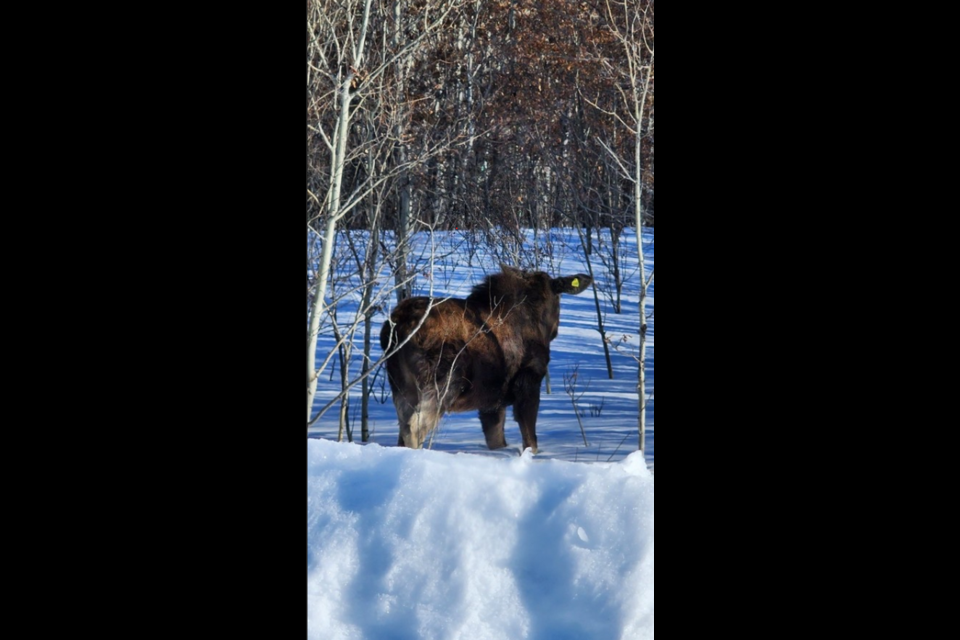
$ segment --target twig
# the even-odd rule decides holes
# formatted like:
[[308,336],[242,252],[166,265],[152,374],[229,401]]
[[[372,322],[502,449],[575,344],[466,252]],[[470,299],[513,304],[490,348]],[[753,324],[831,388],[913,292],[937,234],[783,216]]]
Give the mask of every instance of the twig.
[[607,462],[610,462],[614,456],[626,440],[628,438],[635,434],[631,433],[627,433],[621,441],[617,448],[614,451],[607,460]]

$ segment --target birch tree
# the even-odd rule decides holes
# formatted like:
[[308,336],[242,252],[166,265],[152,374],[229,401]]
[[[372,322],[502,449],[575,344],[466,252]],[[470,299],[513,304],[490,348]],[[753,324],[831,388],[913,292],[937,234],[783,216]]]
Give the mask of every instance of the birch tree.
[[638,422],[639,448],[642,452],[645,448],[646,413],[645,368],[647,322],[646,307],[647,290],[653,279],[653,271],[648,278],[645,273],[642,231],[645,219],[643,202],[644,168],[644,139],[653,129],[652,97],[654,70],[654,11],[652,2],[638,2],[634,0],[606,0],[606,6],[611,32],[623,48],[624,60],[617,68],[626,83],[626,88],[621,90],[628,108],[624,111],[626,118],[621,121],[633,137],[633,166],[621,163],[627,176],[633,184],[633,202],[637,235],[638,262],[640,267],[638,384],[637,388],[639,408]]
[[[403,81],[407,68],[427,39],[437,32],[459,0],[375,2],[371,0],[311,0],[308,4],[307,34],[308,178],[307,194],[308,226],[319,234],[319,253],[308,316],[307,371],[308,393],[307,418],[310,423],[319,376],[331,357],[317,365],[317,341],[323,323],[331,320],[327,295],[335,237],[343,219],[377,189],[400,178],[403,183],[413,168],[441,150],[439,145],[429,146],[414,157],[407,150],[410,102],[416,101]],[[390,17],[410,27],[401,38],[389,30]],[[410,277],[401,277],[395,285],[398,290],[409,289]]]
[[[306,420],[310,420],[319,374],[316,365],[316,348],[327,287],[334,240],[338,223],[346,213],[342,200],[343,173],[349,138],[354,91],[359,81],[358,75],[363,68],[372,0],[345,0],[340,3],[341,11],[330,11],[338,5],[331,2],[323,6],[318,2],[308,3],[308,66],[307,71],[308,91],[314,87],[314,77],[325,76],[334,80],[335,92],[330,97],[340,104],[331,131],[327,133],[322,122],[308,124],[322,137],[330,155],[329,169],[330,177],[327,191],[324,195],[321,206],[326,218],[321,236],[321,247],[315,291],[308,324],[307,365],[308,398]],[[308,195],[320,204],[321,199],[308,188]],[[317,100],[318,96],[310,95],[308,99]],[[342,26],[335,21],[343,20]]]

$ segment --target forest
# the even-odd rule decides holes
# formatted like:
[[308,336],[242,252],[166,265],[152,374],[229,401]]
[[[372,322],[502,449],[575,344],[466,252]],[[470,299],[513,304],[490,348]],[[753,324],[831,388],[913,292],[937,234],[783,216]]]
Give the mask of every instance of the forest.
[[[620,314],[620,294],[625,273],[620,239],[627,228],[635,229],[633,275],[640,280],[637,332],[642,338],[637,362],[644,363],[642,337],[646,329],[644,296],[654,274],[643,266],[639,227],[654,227],[654,2],[648,0],[307,0],[308,426],[336,404],[317,400],[318,379],[338,370],[341,429],[347,421],[347,400],[352,388],[361,388],[365,404],[378,356],[371,351],[371,338],[384,311],[406,296],[429,294],[434,263],[453,264],[435,252],[453,236],[463,241],[454,248],[469,263],[478,257],[526,268],[546,268],[554,256],[551,229],[570,228],[590,269],[604,270],[607,290],[595,295],[600,335],[607,309]],[[643,365],[639,372],[641,448],[644,399]],[[444,239],[436,245],[423,239],[441,231]],[[323,334],[331,338],[318,351],[317,336]],[[354,343],[363,357],[353,358]]]
[[644,225],[654,225],[654,144],[653,3],[640,0],[587,2],[571,0],[309,0],[307,24],[307,219],[319,232],[330,215],[339,216],[343,226],[369,228],[376,216],[382,228],[462,228],[498,226],[510,229],[581,225],[611,228],[634,224],[635,179],[639,178]]

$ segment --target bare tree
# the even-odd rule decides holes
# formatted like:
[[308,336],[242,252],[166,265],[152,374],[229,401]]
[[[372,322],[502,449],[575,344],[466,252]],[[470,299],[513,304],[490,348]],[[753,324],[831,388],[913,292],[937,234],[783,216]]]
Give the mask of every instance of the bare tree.
[[640,271],[638,396],[639,410],[638,423],[639,447],[642,452],[645,448],[646,412],[645,369],[647,319],[645,306],[648,287],[653,278],[653,271],[648,278],[645,274],[642,235],[644,216],[643,185],[644,179],[644,140],[653,130],[653,115],[648,100],[652,95],[654,72],[654,11],[652,2],[637,2],[633,0],[605,0],[611,33],[623,49],[625,65],[606,61],[626,82],[626,88],[621,90],[628,109],[620,121],[634,138],[632,166],[617,157],[616,153],[607,146],[620,165],[625,175],[633,184],[633,201],[637,234],[637,246]]
[[587,242],[584,237],[588,235],[589,229],[585,231],[578,226],[577,228],[584,257],[588,270],[589,274],[593,280],[592,286],[597,318],[597,329],[600,335],[604,351],[609,380],[614,378],[611,358],[609,348],[609,341],[607,337],[598,293],[597,282],[594,272],[590,254],[587,250]]
[[[346,216],[382,184],[408,175],[412,163],[422,163],[436,148],[412,160],[395,149],[403,149],[405,108],[409,94],[394,72],[417,53],[418,47],[439,28],[458,0],[427,1],[406,7],[417,25],[416,35],[389,47],[368,37],[375,31],[383,36],[384,16],[374,13],[380,7],[371,0],[311,0],[308,4],[307,74],[308,88],[308,226],[320,233],[320,249],[308,322],[307,367],[308,384],[307,419],[311,420],[318,379],[323,367],[316,364],[317,341],[322,323],[328,315],[326,297],[335,238],[338,228]],[[402,277],[394,284],[399,290],[410,286],[410,278]],[[357,114],[368,113],[367,119],[357,118]],[[405,264],[405,256],[401,255],[400,263]]]
[[[328,134],[322,122],[309,123],[322,138],[330,153],[328,189],[320,205],[326,218],[323,230],[316,285],[308,326],[307,365],[308,398],[306,419],[310,420],[319,373],[316,364],[316,349],[337,225],[347,212],[341,193],[352,117],[352,103],[366,53],[366,45],[372,0],[346,0],[338,5],[330,1],[323,6],[318,2],[308,3],[308,91],[314,88],[313,77],[324,76],[333,81],[335,93],[329,97],[312,95],[307,99],[334,98],[339,102],[339,110],[333,121],[332,131]],[[322,200],[307,187],[308,193],[319,205]]]
[[581,410],[578,404],[586,390],[577,393],[577,385],[579,374],[579,364],[578,364],[563,374],[564,386],[564,390],[570,398],[573,409],[579,425],[585,446],[589,446],[581,418]]

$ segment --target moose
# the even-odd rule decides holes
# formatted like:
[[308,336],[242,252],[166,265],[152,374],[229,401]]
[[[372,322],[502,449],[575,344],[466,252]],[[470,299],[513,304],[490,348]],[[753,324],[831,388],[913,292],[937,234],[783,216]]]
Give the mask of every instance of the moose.
[[549,360],[549,344],[558,334],[560,294],[579,294],[592,284],[592,277],[584,274],[555,278],[541,271],[526,271],[501,264],[501,272],[487,276],[466,299],[411,297],[399,303],[381,329],[380,341],[384,354],[396,350],[386,361],[387,374],[399,420],[398,446],[420,448],[443,414],[477,410],[487,445],[491,450],[506,447],[504,424],[506,407],[511,406],[523,439],[523,448],[537,452],[536,421],[539,407],[541,382],[546,373]]

